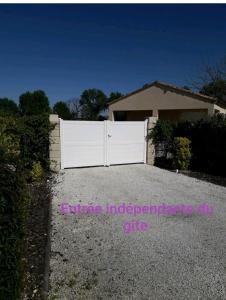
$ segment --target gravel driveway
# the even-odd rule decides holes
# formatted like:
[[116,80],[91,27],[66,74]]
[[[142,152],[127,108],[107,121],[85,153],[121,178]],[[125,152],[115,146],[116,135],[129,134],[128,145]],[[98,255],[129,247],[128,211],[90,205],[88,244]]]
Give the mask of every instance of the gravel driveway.
[[[64,170],[57,178],[57,184],[53,186],[52,223],[50,274],[50,294],[49,299],[104,299],[171,299],[176,300],[197,299],[226,299],[226,188],[147,165],[128,165],[124,166],[101,167]],[[136,232],[127,234],[123,233],[123,222],[135,219],[124,215],[110,216],[106,214],[94,215],[81,215],[77,216],[60,214],[59,207],[61,202],[72,204],[94,204],[99,205],[128,203],[141,205],[150,204],[188,204],[197,205],[206,202],[214,207],[214,215],[210,217],[195,213],[190,215],[159,216],[147,215],[134,218],[149,223],[151,228],[143,232]]]

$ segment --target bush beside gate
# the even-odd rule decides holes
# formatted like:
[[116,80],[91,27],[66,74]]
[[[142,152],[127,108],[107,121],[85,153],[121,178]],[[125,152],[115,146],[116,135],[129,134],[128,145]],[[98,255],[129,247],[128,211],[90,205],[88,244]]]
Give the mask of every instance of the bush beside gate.
[[23,266],[21,262],[21,257],[23,250],[23,240],[25,233],[26,221],[30,200],[27,183],[37,179],[40,174],[42,169],[48,171],[49,163],[49,133],[51,129],[49,122],[49,115],[44,115],[17,117],[0,117],[0,229],[1,233],[0,238],[0,267],[1,271],[0,282],[0,299],[14,300],[19,298],[23,275]]
[[[187,137],[191,142],[191,150],[192,154],[190,168],[192,170],[204,172],[216,175],[226,176],[226,117],[223,115],[218,115],[206,120],[201,120],[194,122],[188,122],[190,121],[174,123],[168,121],[158,120],[156,125],[148,137],[152,138],[156,148],[157,156],[154,164],[168,167],[172,167],[172,156],[174,152],[174,148],[173,141],[175,137]],[[161,145],[161,153],[157,152]]]

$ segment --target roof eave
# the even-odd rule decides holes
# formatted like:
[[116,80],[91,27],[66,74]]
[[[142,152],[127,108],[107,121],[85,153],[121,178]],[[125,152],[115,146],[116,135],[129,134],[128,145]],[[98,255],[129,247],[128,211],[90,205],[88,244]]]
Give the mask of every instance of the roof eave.
[[142,88],[136,90],[126,95],[119,98],[108,103],[108,106],[118,102],[131,96],[147,89],[153,86],[157,86],[161,88],[165,88],[182,93],[184,93],[190,96],[196,97],[197,98],[201,101],[206,102],[213,104],[219,105],[221,107],[226,108],[226,104],[216,98],[205,95],[181,88],[168,84],[164,83],[160,81],[155,81],[151,83]]

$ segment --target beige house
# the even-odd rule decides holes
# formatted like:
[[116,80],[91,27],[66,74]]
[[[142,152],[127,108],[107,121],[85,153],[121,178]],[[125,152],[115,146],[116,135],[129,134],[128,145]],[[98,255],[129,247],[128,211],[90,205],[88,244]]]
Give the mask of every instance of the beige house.
[[226,114],[226,103],[220,101],[212,97],[192,92],[192,91],[161,82],[156,81],[148,85],[109,103],[109,120],[122,121],[142,121],[146,118],[152,116],[161,119],[177,121],[175,120],[196,120],[207,116],[211,116],[217,113],[222,113]]

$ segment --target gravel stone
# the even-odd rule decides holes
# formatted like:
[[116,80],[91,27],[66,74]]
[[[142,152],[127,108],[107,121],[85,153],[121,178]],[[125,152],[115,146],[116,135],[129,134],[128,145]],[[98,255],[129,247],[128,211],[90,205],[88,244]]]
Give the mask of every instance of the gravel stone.
[[[52,217],[51,255],[50,266],[50,299],[70,300],[75,299],[121,299],[138,300],[155,299],[192,300],[225,299],[226,271],[226,188],[183,175],[174,173],[151,166],[138,164],[134,165],[71,169],[61,171],[53,188]],[[189,204],[196,205],[206,203],[214,206],[214,213],[212,217],[197,214],[168,216],[143,215],[134,217],[126,215],[111,216],[106,214],[94,215],[60,215],[59,206],[61,202],[72,204],[80,204],[85,205],[89,203],[99,205],[128,203],[143,205],[153,204]],[[123,222],[138,219],[151,225],[147,231],[127,234],[123,232]]]

